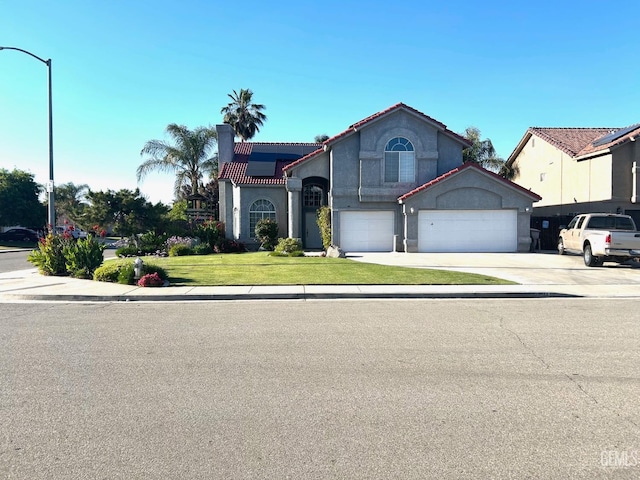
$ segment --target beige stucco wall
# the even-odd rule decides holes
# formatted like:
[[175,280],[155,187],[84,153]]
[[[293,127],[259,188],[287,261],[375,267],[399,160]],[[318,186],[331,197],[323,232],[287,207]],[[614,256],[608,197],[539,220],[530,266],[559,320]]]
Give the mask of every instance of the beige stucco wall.
[[518,184],[537,193],[542,197],[541,201],[536,203],[536,208],[555,205],[566,205],[570,206],[577,203],[585,203],[603,201],[610,199],[612,194],[612,158],[610,153],[603,156],[577,161],[539,137],[531,136],[514,162],[519,169],[519,175],[513,180]]

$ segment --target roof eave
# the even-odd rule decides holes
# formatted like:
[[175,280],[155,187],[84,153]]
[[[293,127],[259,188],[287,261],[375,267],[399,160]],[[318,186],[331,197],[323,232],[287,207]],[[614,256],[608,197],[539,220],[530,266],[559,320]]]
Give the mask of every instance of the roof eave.
[[506,161],[506,165],[510,166],[521,152],[529,140],[533,135],[532,129],[528,129],[523,136],[515,148]]

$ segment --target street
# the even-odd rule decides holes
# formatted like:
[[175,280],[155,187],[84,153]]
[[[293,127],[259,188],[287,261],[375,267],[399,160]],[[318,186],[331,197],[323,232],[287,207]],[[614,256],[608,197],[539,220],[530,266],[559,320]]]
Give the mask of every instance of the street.
[[640,317],[635,299],[546,299],[520,300],[402,300],[149,303],[4,303],[0,317],[0,477],[21,479],[243,478],[480,478],[639,478],[640,472]]

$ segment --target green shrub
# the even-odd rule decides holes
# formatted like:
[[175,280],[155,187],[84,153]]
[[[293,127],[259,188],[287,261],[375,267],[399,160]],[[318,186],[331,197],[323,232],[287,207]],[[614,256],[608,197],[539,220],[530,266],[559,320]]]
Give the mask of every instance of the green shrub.
[[164,246],[166,239],[166,235],[158,235],[152,231],[148,231],[148,232],[138,236],[137,239],[137,246],[144,254],[153,253],[164,250]]
[[168,252],[169,257],[178,256],[183,256],[192,255],[193,253],[193,249],[188,246],[187,245],[178,243],[171,246]]
[[317,224],[320,230],[323,246],[326,251],[331,245],[331,210],[328,206],[324,206],[317,210]]
[[66,245],[73,243],[72,239],[50,233],[46,237],[40,240],[37,250],[32,251],[28,257],[28,261],[36,266],[41,274],[45,275],[62,276],[67,276],[66,260],[63,251]]
[[108,282],[116,283],[118,280],[118,276],[123,263],[115,261],[108,261],[99,267],[94,271],[93,280],[97,281]]
[[86,239],[80,239],[76,242],[69,242],[64,244],[63,249],[63,254],[65,258],[65,265],[67,271],[72,277],[86,279],[91,279],[95,271],[103,262],[103,252],[105,248],[104,244],[96,240],[93,235],[89,235]]
[[192,252],[193,250],[193,254],[198,255],[207,255],[213,253],[213,249],[209,244],[205,243],[201,243],[193,247]]
[[257,222],[254,233],[256,237],[260,243],[261,248],[268,250],[273,250],[275,246],[278,232],[278,226],[276,222],[268,218],[261,220]]
[[121,284],[130,285],[135,285],[135,267],[133,262],[128,262],[122,264],[119,270],[117,279],[117,283]]
[[245,244],[241,242],[224,238],[215,243],[214,250],[215,253],[239,253],[247,251]]
[[304,256],[304,254],[301,241],[299,239],[289,238],[280,238],[277,245],[274,250],[273,254],[276,256],[290,256],[294,257],[299,256]]
[[[131,285],[136,285],[134,261],[128,260],[112,261],[107,262],[96,270],[93,277],[97,281],[103,281]],[[166,270],[159,266],[144,262],[142,269],[142,276],[149,274],[157,273],[163,280],[168,280]]]
[[216,243],[222,238],[224,238],[224,227],[223,223],[215,220],[206,220],[197,224],[194,229],[194,234],[201,242],[209,245],[213,249]]

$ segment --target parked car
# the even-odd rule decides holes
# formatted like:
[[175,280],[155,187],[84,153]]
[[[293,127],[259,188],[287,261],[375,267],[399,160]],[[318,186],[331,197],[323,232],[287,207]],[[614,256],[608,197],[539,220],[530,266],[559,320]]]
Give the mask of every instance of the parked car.
[[0,240],[9,241],[13,241],[29,243],[33,243],[38,242],[39,238],[38,234],[36,231],[26,228],[19,227],[15,227],[8,230],[0,234]]
[[63,226],[56,226],[56,234],[63,235],[65,232],[72,236],[74,239],[85,238],[87,237],[87,233],[79,228],[74,227],[70,225],[65,225]]
[[561,230],[558,242],[558,251],[561,255],[567,252],[575,253],[583,255],[585,265],[590,267],[600,266],[606,261],[621,263],[636,258],[640,258],[640,235],[632,218],[626,215],[600,213],[598,214],[584,214],[575,216],[567,227]]

